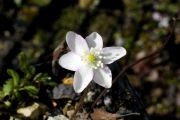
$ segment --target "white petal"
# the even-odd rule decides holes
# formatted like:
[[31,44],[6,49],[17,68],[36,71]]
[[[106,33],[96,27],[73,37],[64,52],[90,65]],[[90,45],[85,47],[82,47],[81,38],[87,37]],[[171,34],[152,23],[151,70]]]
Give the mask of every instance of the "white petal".
[[68,46],[70,49],[72,51],[79,55],[85,54],[83,53],[90,50],[89,49],[89,48],[87,43],[85,39],[81,36],[75,33],[70,31],[70,33],[69,31],[66,35],[66,41],[68,45]]
[[94,32],[92,33],[84,39],[88,40],[87,41],[89,48],[93,47],[92,48],[102,49],[103,45],[103,41],[101,36],[96,32]]
[[110,69],[106,66],[105,66],[102,68],[94,70],[94,82],[95,82],[100,85],[106,88],[110,88],[112,85],[112,74]]
[[110,64],[115,61],[126,55],[126,49],[122,47],[105,47],[107,48],[103,48],[102,53],[103,57],[106,57],[103,59],[103,63],[106,64]]
[[79,93],[83,91],[91,81],[93,77],[93,70],[89,67],[85,65],[83,65],[79,68],[81,69],[79,69],[75,72],[73,85],[75,92]]
[[81,59],[79,56],[72,52],[68,52],[68,53],[63,55],[59,60],[59,64],[64,68],[68,69],[69,70],[76,71],[81,65],[82,64]]

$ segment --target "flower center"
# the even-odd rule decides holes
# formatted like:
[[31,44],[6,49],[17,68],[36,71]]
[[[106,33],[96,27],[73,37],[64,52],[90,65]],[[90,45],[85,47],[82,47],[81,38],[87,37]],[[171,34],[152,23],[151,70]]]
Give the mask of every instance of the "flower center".
[[100,67],[102,68],[103,67],[102,58],[103,58],[101,54],[101,51],[94,48],[91,48],[89,52],[84,54],[85,55],[81,56],[81,60],[90,66],[91,68],[96,69]]
[[94,54],[91,54],[87,55],[87,58],[89,62],[94,63],[96,60],[96,56]]

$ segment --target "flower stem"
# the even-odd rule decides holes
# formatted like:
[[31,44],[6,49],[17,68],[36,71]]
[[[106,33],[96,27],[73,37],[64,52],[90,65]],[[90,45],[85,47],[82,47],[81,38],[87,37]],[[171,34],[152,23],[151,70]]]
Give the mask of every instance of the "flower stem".
[[[112,84],[114,84],[122,74],[124,74],[127,70],[141,62],[145,60],[159,55],[164,49],[168,42],[171,38],[172,34],[173,35],[176,24],[177,19],[176,18],[172,18],[173,22],[173,25],[170,31],[169,35],[161,48],[154,52],[136,61],[124,67],[122,71],[113,79]],[[105,95],[108,89],[104,89],[101,93],[96,99],[92,105],[91,106],[92,110],[94,107],[101,97]]]
[[84,98],[85,98],[89,90],[92,83],[93,82],[91,82],[84,91],[82,96],[81,97],[79,102],[73,114],[70,119],[71,120],[75,120],[75,117],[77,113],[81,108],[82,107],[84,102]]

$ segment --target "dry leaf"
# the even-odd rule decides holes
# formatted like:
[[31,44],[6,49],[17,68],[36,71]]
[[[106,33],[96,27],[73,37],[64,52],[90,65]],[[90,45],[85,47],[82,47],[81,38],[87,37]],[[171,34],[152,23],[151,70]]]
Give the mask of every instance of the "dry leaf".
[[68,85],[72,85],[73,83],[73,78],[71,77],[67,77],[62,80],[63,84]]
[[61,44],[59,45],[54,49],[53,54],[53,61],[55,61],[59,59],[59,56],[62,51],[63,47]]
[[57,61],[58,60],[60,55],[64,52],[67,52],[66,45],[65,46],[65,41],[63,41],[54,49],[53,53],[52,57],[53,55],[53,61]]
[[100,109],[95,109],[93,113],[91,114],[91,118],[94,120],[115,120],[120,117],[118,114],[116,114],[110,113],[104,110]]

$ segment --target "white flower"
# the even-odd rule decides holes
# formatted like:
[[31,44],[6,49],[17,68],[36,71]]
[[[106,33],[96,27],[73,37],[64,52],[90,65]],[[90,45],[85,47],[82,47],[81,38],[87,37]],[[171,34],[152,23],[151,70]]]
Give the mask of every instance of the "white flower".
[[112,75],[111,71],[107,65],[105,64],[110,64],[118,59],[122,57],[126,54],[126,50],[122,47],[109,47],[103,48],[103,42],[101,37],[98,33],[94,32],[92,33],[84,39],[79,35],[75,33],[70,31],[71,32],[68,32],[66,36],[66,40],[67,44],[71,51],[66,54],[65,54],[59,59],[59,63],[62,67],[75,72],[73,84],[74,90],[78,93],[82,92],[88,85],[91,81],[93,79],[95,83],[96,83],[106,88],[110,88],[112,84]]

